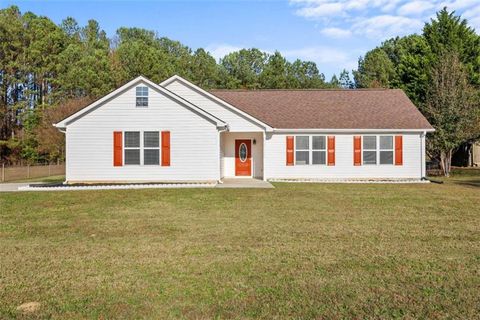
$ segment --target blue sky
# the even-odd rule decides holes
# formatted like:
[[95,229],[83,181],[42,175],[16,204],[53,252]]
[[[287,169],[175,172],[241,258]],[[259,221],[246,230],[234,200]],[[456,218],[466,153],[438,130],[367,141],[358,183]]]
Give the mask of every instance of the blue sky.
[[17,1],[0,0],[0,7],[5,7],[13,4],[19,6],[22,12],[31,11],[39,15],[46,15],[58,24],[67,16],[73,16],[82,26],[90,19],[96,19],[109,36],[113,36],[118,26],[140,27],[156,31],[159,35],[178,40],[194,49],[200,47],[207,48],[217,59],[229,52],[243,48],[255,47],[270,52],[278,50],[290,60],[298,58],[315,61],[328,80],[334,73],[339,73],[344,67],[348,70],[356,68],[358,57],[387,38],[421,31],[424,22],[429,20],[437,10],[445,6],[455,10],[469,20],[471,26],[480,31],[480,0],[307,0],[263,1],[129,1],[54,1],[45,0]]

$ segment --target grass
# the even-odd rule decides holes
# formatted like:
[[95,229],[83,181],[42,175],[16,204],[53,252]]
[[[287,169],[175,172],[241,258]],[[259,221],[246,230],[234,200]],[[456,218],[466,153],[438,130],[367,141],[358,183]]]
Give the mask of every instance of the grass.
[[[123,319],[154,318],[303,318],[478,318],[480,310],[480,175],[460,175],[446,180],[444,184],[365,185],[351,184],[275,184],[276,189],[169,189],[18,193],[0,193],[0,318],[48,318],[63,319],[82,318]],[[16,311],[17,305],[32,301],[40,302],[40,309],[27,316]]]

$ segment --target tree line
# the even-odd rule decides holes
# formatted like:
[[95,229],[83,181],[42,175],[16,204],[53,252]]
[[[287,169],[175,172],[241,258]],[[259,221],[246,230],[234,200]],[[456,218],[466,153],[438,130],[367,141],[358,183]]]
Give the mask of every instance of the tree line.
[[326,81],[314,62],[298,60],[289,63],[279,52],[269,54],[254,48],[241,50],[228,54],[217,62],[211,54],[202,48],[194,50],[177,41],[158,36],[155,32],[138,28],[119,28],[113,38],[108,38],[96,20],[89,20],[86,26],[80,26],[72,17],[67,17],[58,25],[48,18],[29,12],[22,14],[17,6],[11,6],[0,11],[0,162],[6,163],[52,161],[63,158],[63,138],[52,128],[51,124],[70,112],[74,111],[90,101],[102,96],[139,75],[143,75],[157,83],[175,74],[179,75],[205,88],[243,88],[250,89],[273,88],[324,88],[341,85],[335,76],[332,83]]
[[438,160],[445,175],[449,174],[453,152],[463,145],[480,140],[480,37],[466,20],[444,8],[436,14],[436,18],[425,24],[422,33],[389,39],[359,59],[358,70],[353,71],[355,84],[359,88],[381,87],[403,89],[409,97],[434,127],[436,132],[427,136],[427,151],[430,158]]
[[217,62],[211,54],[202,48],[194,50],[177,41],[158,36],[155,32],[139,28],[119,28],[113,38],[108,38],[97,21],[91,20],[83,27],[69,16],[58,25],[46,17],[29,12],[22,14],[17,6],[11,6],[0,11],[0,162],[9,163],[63,160],[64,137],[53,128],[52,124],[139,75],[143,75],[158,83],[176,73],[204,88],[251,89],[277,88],[294,89],[343,88],[367,88],[378,87],[403,89],[438,131],[427,138],[430,157],[440,159],[443,167],[448,170],[452,152],[462,144],[479,138],[480,38],[466,21],[445,9],[439,12],[436,18],[426,23],[422,33],[388,40],[359,59],[358,68],[352,72],[353,80],[347,70],[327,81],[314,62],[298,60],[290,62],[279,52],[267,53],[255,48],[241,50],[227,54]]

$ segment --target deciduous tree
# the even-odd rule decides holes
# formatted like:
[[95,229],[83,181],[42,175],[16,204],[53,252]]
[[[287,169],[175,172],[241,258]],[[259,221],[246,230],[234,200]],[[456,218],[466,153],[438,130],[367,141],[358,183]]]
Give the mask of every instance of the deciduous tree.
[[440,158],[441,168],[446,176],[450,174],[452,153],[457,148],[464,142],[480,136],[480,113],[479,94],[469,82],[468,77],[468,72],[461,62],[457,54],[451,52],[447,52],[439,56],[438,60],[432,69],[431,74],[430,84],[427,91],[427,97],[424,112],[437,131],[429,138],[429,148],[432,153],[437,153]]

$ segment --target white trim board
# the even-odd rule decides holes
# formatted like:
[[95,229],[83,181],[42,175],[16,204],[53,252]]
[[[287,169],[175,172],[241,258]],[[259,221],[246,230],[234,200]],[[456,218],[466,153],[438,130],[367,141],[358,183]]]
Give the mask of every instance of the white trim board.
[[259,125],[265,129],[265,131],[269,132],[273,131],[273,127],[267,124],[245,112],[228,103],[205,90],[199,87],[185,79],[177,75],[175,75],[160,83],[160,86],[164,87],[173,82],[178,81],[183,84],[197,92],[214,101],[221,104],[226,108],[238,114]]
[[272,130],[276,133],[310,133],[308,132],[315,133],[358,133],[386,133],[384,132],[393,133],[401,133],[412,132],[419,133],[434,132],[435,129],[380,129],[366,129],[362,128],[352,129],[329,129],[315,128],[293,129],[279,129],[275,128]]
[[153,82],[142,76],[139,76],[117,89],[82,109],[57,123],[54,126],[61,129],[65,129],[68,125],[102,105],[106,102],[114,98],[125,91],[139,83],[144,83],[150,86],[154,89],[172,99],[182,105],[190,109],[211,122],[219,128],[223,128],[227,126],[225,122],[179,96],[167,89]]

